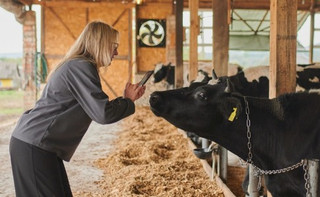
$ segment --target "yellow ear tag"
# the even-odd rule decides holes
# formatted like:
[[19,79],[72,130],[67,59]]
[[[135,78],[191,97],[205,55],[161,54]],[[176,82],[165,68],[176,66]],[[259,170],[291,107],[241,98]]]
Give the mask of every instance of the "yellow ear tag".
[[232,122],[232,120],[233,122],[236,115],[237,111],[237,108],[233,108],[233,111],[230,115],[228,119],[228,120]]

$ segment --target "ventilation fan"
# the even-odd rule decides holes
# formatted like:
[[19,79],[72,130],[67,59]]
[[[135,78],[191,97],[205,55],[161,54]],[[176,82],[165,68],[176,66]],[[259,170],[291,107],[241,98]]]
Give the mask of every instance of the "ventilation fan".
[[166,32],[165,28],[166,24],[165,25],[165,20],[151,19],[139,19],[138,22],[138,30],[137,35],[138,43],[140,47],[165,47],[165,40],[166,42],[165,36],[166,38],[165,32]]

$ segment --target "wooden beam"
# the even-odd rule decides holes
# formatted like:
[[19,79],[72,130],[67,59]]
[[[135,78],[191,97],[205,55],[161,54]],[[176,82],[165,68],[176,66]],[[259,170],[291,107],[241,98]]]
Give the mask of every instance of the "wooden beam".
[[[233,0],[232,2],[231,0],[231,5],[232,9],[258,9],[269,10],[270,8],[270,0]],[[308,11],[312,3],[311,1],[313,0],[298,0],[298,10],[304,10]],[[203,8],[210,9],[212,8],[212,0],[201,0],[199,3],[199,8]],[[184,0],[184,7],[187,8],[189,7],[189,2],[188,0]],[[320,7],[320,3],[318,3],[315,7],[315,9],[319,9]]]
[[229,41],[229,35],[228,14],[228,6],[227,1],[215,0],[213,0],[213,55],[213,66],[218,76],[226,76],[228,72],[228,61]]
[[25,14],[26,16],[24,9],[23,10],[24,5],[18,2],[17,2],[10,0],[11,1],[7,0],[3,1],[4,0],[0,1],[0,7],[1,7],[9,12],[13,13],[15,16],[16,21],[23,25],[25,18]]
[[114,27],[125,13],[127,10],[128,9],[124,9],[122,12],[112,24],[113,28]]
[[18,1],[25,5],[32,5],[33,4],[33,0],[20,0]]
[[135,5],[134,3],[130,3],[112,2],[97,2],[79,1],[35,1],[32,3],[37,4],[39,4],[43,6],[50,7],[64,7],[69,8],[67,7],[74,8],[87,8],[104,7],[108,7],[111,9],[115,7],[133,8]]
[[189,55],[189,81],[195,80],[197,78],[198,66],[198,43],[199,25],[199,17],[198,13],[199,5],[199,0],[189,0],[190,16],[190,36]]
[[271,0],[271,8],[270,43],[270,82],[269,97],[272,98],[284,93],[295,92],[296,82],[296,53],[297,45],[296,47],[297,35],[297,0]]
[[176,59],[175,78],[175,88],[179,88],[183,87],[183,2],[178,0],[175,5],[175,18],[176,22],[175,27],[176,31],[175,36],[176,47],[175,48]]

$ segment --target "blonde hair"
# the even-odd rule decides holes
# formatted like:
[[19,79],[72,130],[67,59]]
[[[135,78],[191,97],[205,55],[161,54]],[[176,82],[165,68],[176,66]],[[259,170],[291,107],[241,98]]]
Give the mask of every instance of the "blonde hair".
[[94,21],[89,23],[88,23],[80,35],[64,57],[55,67],[50,74],[48,78],[50,78],[51,74],[67,61],[73,59],[78,58],[82,58],[86,59],[91,62],[95,65],[97,69],[103,66],[110,66],[113,50],[117,47],[119,36],[119,32],[115,29],[109,25],[103,22],[99,21]]

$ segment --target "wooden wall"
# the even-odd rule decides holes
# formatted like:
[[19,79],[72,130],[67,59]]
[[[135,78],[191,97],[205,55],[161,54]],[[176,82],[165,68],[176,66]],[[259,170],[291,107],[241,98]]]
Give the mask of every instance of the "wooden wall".
[[115,5],[110,3],[97,4],[97,5],[90,3],[78,3],[81,5],[76,5],[68,4],[68,6],[57,6],[60,4],[44,5],[43,36],[43,50],[48,61],[49,71],[60,61],[79,35],[87,23],[94,20],[101,20],[113,26],[120,32],[120,45],[118,50],[119,52],[118,58],[114,59],[111,65],[107,68],[102,68],[100,73],[101,77],[101,83],[105,92],[112,98],[118,96],[122,96],[125,85],[129,78],[131,71],[129,57],[129,32],[131,28],[129,25],[130,24],[129,15],[131,16],[131,9],[128,5],[120,4]]

